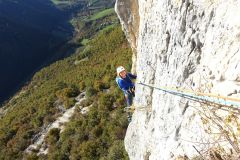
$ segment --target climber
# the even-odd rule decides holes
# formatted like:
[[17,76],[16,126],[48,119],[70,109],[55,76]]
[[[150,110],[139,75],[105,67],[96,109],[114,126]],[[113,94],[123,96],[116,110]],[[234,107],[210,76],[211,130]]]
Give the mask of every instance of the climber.
[[[127,103],[127,108],[130,108],[132,104],[133,100],[133,98],[135,95],[135,86],[133,82],[132,83],[132,79],[136,79],[137,77],[137,76],[127,72],[125,68],[123,66],[119,66],[117,69],[117,74],[116,81],[119,87],[124,93],[125,98]],[[128,120],[131,121],[131,116],[132,115],[128,114]]]

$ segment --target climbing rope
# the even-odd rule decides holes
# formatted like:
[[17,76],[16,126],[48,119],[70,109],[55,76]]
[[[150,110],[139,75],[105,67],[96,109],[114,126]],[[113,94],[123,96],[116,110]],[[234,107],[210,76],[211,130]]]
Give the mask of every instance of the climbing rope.
[[139,84],[148,87],[156,89],[164,92],[167,93],[185,98],[195,101],[205,103],[209,103],[221,105],[228,106],[235,106],[240,107],[240,98],[237,98],[225,96],[215,94],[207,93],[196,92],[188,90],[180,89],[176,88],[164,87],[160,87],[162,86],[157,87],[153,85],[140,82]]

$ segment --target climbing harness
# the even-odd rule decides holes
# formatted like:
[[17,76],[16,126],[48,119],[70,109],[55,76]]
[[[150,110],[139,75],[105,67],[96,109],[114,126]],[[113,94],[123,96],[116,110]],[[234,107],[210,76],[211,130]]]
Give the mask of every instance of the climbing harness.
[[125,107],[124,110],[126,112],[134,112],[135,108],[131,107]]
[[210,103],[220,105],[229,106],[235,106],[240,107],[240,98],[236,98],[225,96],[215,94],[207,93],[196,92],[182,89],[166,87],[160,87],[162,86],[157,87],[153,85],[149,84],[144,84],[146,83],[139,82],[138,84],[148,87],[156,89],[164,92],[167,93],[185,98],[195,101],[205,103]]

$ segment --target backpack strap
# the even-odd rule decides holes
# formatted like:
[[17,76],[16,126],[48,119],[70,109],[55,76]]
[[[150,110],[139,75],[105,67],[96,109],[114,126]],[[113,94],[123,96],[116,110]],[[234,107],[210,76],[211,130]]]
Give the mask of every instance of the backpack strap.
[[121,78],[120,77],[116,77],[116,82],[120,89],[121,89],[119,82],[119,81]]

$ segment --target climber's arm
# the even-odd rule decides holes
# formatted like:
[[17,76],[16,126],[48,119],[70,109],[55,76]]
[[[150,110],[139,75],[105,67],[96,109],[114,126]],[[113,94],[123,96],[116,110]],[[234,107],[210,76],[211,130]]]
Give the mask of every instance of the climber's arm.
[[120,89],[125,93],[127,93],[129,89],[128,85],[126,83],[125,84],[123,80],[119,79],[118,80],[118,84]]
[[137,77],[137,76],[130,73],[128,73],[128,76],[132,79],[136,79]]

